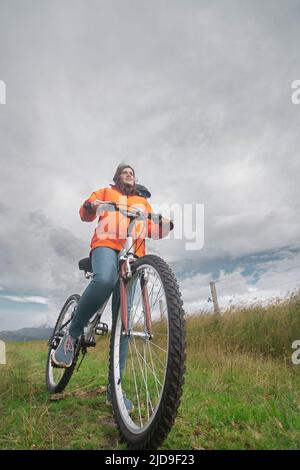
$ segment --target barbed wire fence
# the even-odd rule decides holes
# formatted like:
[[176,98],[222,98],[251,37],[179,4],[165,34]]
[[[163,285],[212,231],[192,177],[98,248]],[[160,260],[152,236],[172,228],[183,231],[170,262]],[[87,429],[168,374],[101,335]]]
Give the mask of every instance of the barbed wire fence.
[[[299,275],[294,279],[290,279],[284,282],[264,286],[263,289],[259,289],[252,292],[238,292],[236,291],[230,295],[231,298],[225,307],[220,308],[219,304],[218,293],[222,291],[222,284],[226,283],[230,284],[230,287],[235,286],[245,285],[245,281],[240,281],[231,283],[228,279],[224,278],[218,280],[214,280],[209,282],[208,292],[210,292],[210,296],[208,297],[207,302],[212,304],[212,311],[217,317],[221,317],[222,313],[230,308],[234,298],[238,299],[246,295],[248,303],[246,304],[246,308],[258,303],[263,307],[266,306],[276,299],[283,300],[287,299],[294,293],[300,291],[300,277]],[[280,298],[279,292],[272,297],[264,297],[263,294],[274,289],[279,289],[284,286],[291,286],[291,289],[286,290],[284,295]],[[279,274],[292,270],[296,268],[300,268],[300,264],[293,267],[273,272]],[[198,337],[198,335],[189,331],[186,333],[187,339]],[[189,354],[189,357],[201,357],[200,353],[195,353],[193,354]],[[250,298],[254,298],[254,302],[249,302]],[[238,302],[237,307],[241,306],[245,307]]]
[[[294,292],[300,290],[300,275],[296,276],[298,277],[284,282],[273,284],[263,286],[263,289],[256,289],[254,285],[252,287],[256,290],[251,291],[239,292],[236,291],[229,295],[231,298],[225,308],[221,309],[226,310],[234,300],[242,299],[244,296],[248,301],[252,298],[257,301],[259,301],[263,304],[268,303],[273,299],[286,298]],[[219,306],[218,293],[222,291],[222,284],[229,283],[228,279],[222,277],[222,279],[210,281],[209,285],[210,289],[210,295],[208,298],[208,302],[212,302],[214,313],[217,315],[221,315],[221,311]],[[291,286],[291,289],[286,289],[282,298],[279,292],[275,293],[266,297],[266,292],[274,291],[276,289],[287,286]],[[280,274],[300,268],[300,265],[296,265],[286,269],[272,271],[273,274]],[[239,282],[232,281],[229,286],[235,288],[242,285],[245,285],[245,281],[237,281]]]

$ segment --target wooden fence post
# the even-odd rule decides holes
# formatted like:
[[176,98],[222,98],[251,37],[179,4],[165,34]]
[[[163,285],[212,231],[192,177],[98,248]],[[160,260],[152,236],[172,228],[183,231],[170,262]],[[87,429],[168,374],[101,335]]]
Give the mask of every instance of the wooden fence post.
[[220,315],[220,311],[218,303],[216,288],[215,283],[216,282],[212,281],[210,283],[211,294],[214,307],[214,313],[218,315]]

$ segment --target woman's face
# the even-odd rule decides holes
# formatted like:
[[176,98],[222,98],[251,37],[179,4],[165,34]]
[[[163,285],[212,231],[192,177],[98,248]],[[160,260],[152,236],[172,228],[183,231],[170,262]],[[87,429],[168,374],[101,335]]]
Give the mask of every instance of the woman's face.
[[128,168],[124,168],[120,174],[120,179],[122,183],[127,184],[133,187],[135,179],[133,171],[130,167],[126,167]]

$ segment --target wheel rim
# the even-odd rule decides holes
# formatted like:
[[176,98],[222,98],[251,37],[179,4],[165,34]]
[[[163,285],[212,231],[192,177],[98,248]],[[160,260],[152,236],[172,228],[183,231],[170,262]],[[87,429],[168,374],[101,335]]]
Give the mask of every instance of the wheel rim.
[[[128,285],[127,291],[135,285],[134,294],[131,301],[132,306],[129,315],[129,327],[130,335],[128,341],[122,332],[122,323],[120,310],[117,320],[114,345],[114,379],[118,409],[128,429],[135,434],[140,434],[148,428],[153,420],[159,408],[164,388],[168,360],[169,346],[169,321],[166,295],[163,283],[157,270],[152,265],[140,265]],[[143,275],[146,280],[146,287],[148,294],[152,327],[152,338],[148,335],[144,312],[140,280]],[[134,404],[134,411],[129,415],[124,402],[123,394]],[[125,356],[125,364],[123,369],[120,363]]]
[[59,341],[59,338],[61,338],[69,331],[70,321],[74,315],[74,311],[78,303],[75,299],[71,299],[69,303],[66,305],[64,310],[61,315],[54,334],[51,340],[50,350],[48,360],[49,382],[52,388],[56,387],[61,380],[63,376],[67,369],[56,367],[54,366],[51,358],[56,348],[52,347],[53,341]]

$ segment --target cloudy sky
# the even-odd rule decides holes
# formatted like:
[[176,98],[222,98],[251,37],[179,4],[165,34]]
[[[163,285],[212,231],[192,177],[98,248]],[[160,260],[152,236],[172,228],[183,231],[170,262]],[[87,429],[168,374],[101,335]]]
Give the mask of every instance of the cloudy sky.
[[[298,0],[222,1],[188,0],[156,1],[134,0],[0,0],[0,79],[6,83],[6,104],[0,104],[0,151],[1,161],[0,184],[0,330],[52,323],[63,301],[72,292],[83,292],[87,282],[77,270],[77,261],[88,254],[90,238],[96,223],[82,223],[78,213],[79,205],[96,189],[109,185],[117,165],[124,160],[135,168],[139,181],[150,189],[152,206],[163,204],[204,204],[204,247],[193,251],[186,249],[186,240],[168,239],[147,242],[148,251],[162,255],[171,265],[179,279],[187,312],[212,308],[208,301],[210,280],[215,279],[221,305],[284,294],[300,284],[299,193],[300,106],[292,103],[292,81],[300,79],[299,58],[299,31],[300,5]],[[195,229],[202,232],[202,225],[195,220]]]

